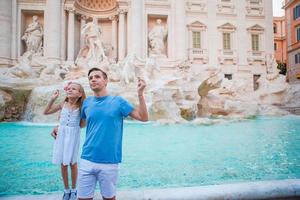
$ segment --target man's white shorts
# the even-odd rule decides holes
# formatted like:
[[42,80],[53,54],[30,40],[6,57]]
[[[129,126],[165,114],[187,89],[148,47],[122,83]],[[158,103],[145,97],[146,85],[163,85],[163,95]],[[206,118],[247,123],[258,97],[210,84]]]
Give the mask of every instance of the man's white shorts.
[[101,191],[101,195],[105,198],[111,198],[115,196],[116,194],[116,186],[118,174],[118,164],[102,164],[96,163],[83,159],[81,159],[79,165],[78,183],[78,187],[77,194],[78,198],[93,198],[97,182],[99,182],[100,189]]

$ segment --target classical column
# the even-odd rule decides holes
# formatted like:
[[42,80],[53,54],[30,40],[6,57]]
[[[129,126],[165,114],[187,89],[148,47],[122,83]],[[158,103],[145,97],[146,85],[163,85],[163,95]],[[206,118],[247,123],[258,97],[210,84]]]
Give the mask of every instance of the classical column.
[[60,39],[61,43],[60,48],[60,57],[61,61],[65,61],[67,58],[67,29],[66,31],[67,25],[67,14],[68,14],[65,9],[64,6],[61,6],[61,24],[61,34]]
[[11,57],[14,63],[15,62],[17,61],[17,0],[12,0],[12,31],[11,48]]
[[118,60],[120,60],[124,59],[125,55],[125,12],[124,10],[120,10],[119,13],[119,38],[118,43],[119,41],[118,50]]
[[11,52],[11,47],[12,31],[11,33],[12,27],[12,1],[10,0],[1,0],[0,3],[0,19],[1,17],[0,24],[0,45],[0,64],[10,64]]
[[[218,34],[220,34],[220,32],[218,31],[216,26],[215,23],[208,23],[207,26],[207,38],[208,42],[209,46],[208,44],[209,59],[209,67],[216,68],[217,66],[217,59],[219,55],[218,52],[218,50],[222,45],[218,43],[219,39]],[[215,22],[217,21],[216,12],[217,5],[217,1],[207,1],[207,22]]]
[[193,46],[193,33],[190,26],[189,28],[188,26],[188,37],[189,35],[188,39],[189,37],[188,44],[189,44],[188,47],[188,59],[194,59],[192,58]]
[[80,16],[81,21],[80,28],[80,50],[84,45],[84,38],[82,34],[81,33],[84,26],[85,26],[87,17],[83,15]]
[[[238,65],[241,66],[246,66],[248,65],[247,61],[248,49],[249,51],[248,45],[249,41],[246,41],[244,40],[247,40],[248,36],[246,24],[246,17],[244,12],[237,12],[237,26],[239,30],[238,32],[237,30],[237,41],[243,41],[245,42],[238,42],[237,44],[238,58],[239,56],[238,63],[239,61]],[[247,1],[237,1],[236,4],[236,10],[239,11],[244,10],[246,6]]]
[[112,22],[112,41],[113,57],[115,59],[117,59],[117,47],[118,49],[117,42],[118,38],[116,37],[118,36],[117,31],[117,16],[114,15],[109,18]]
[[44,20],[45,24],[44,29],[44,54],[47,58],[57,62],[60,62],[60,53],[61,27],[61,11],[62,1],[60,0],[47,0],[46,3],[45,12],[45,16]]
[[175,19],[175,43],[175,49],[176,47],[175,55],[176,59],[180,59],[182,60],[186,59],[187,50],[186,47],[186,36],[185,34],[186,30],[186,26],[185,19],[186,21],[185,12],[185,1],[179,0],[175,0],[175,9],[174,11],[176,12]]
[[142,34],[143,30],[142,28],[143,26],[143,10],[144,0],[131,0],[131,8],[129,12],[130,12],[130,19],[129,23],[130,27],[130,37],[129,52],[131,53],[135,53],[138,57],[142,57],[143,53],[142,52],[142,48],[143,38],[144,34]]
[[74,22],[75,24],[74,15],[74,10],[73,8],[69,8],[68,11],[68,39],[67,60],[70,61],[74,61]]
[[266,53],[273,54],[274,54],[274,40],[273,23],[273,14],[272,5],[272,1],[262,1],[264,11],[265,19],[265,31],[263,34],[263,39],[265,39],[265,45],[261,45],[266,47],[265,48]]

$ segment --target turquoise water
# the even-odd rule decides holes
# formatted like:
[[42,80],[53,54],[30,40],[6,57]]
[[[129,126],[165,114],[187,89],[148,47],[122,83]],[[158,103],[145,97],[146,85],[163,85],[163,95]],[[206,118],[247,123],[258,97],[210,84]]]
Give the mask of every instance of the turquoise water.
[[[300,178],[300,117],[287,116],[276,118],[263,118],[235,123],[227,123],[209,126],[193,125],[158,125],[153,123],[147,124],[126,123],[124,127],[123,156],[123,162],[120,167],[120,173],[118,186],[119,190],[142,188],[173,187],[193,186],[239,182],[247,181],[295,178]],[[41,194],[62,191],[63,186],[60,177],[60,168],[51,163],[52,146],[53,140],[49,134],[53,126],[23,124],[17,123],[0,123],[0,196],[26,194]],[[84,139],[84,130],[82,130],[82,142]]]

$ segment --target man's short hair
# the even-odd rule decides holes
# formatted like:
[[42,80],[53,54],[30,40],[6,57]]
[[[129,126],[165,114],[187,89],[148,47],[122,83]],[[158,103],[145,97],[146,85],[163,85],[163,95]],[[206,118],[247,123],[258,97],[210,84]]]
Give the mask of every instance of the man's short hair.
[[102,74],[105,80],[106,78],[107,80],[107,76],[106,72],[105,72],[99,68],[95,67],[93,68],[91,68],[88,72],[88,76],[89,76],[91,72],[96,71],[100,71]]

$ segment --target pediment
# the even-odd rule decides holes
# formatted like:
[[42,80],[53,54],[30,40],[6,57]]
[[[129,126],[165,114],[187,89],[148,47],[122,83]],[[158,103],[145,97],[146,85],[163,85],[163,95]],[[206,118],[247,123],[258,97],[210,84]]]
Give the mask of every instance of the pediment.
[[199,21],[196,21],[192,23],[191,22],[190,26],[197,27],[205,27],[207,26]]
[[206,28],[206,25],[199,21],[196,21],[186,26],[190,27],[188,28],[202,28],[200,29]]
[[233,24],[229,23],[226,23],[218,27],[218,29],[227,30],[235,30],[236,28]]
[[261,26],[257,24],[254,25],[246,29],[249,31],[264,31],[264,28]]

